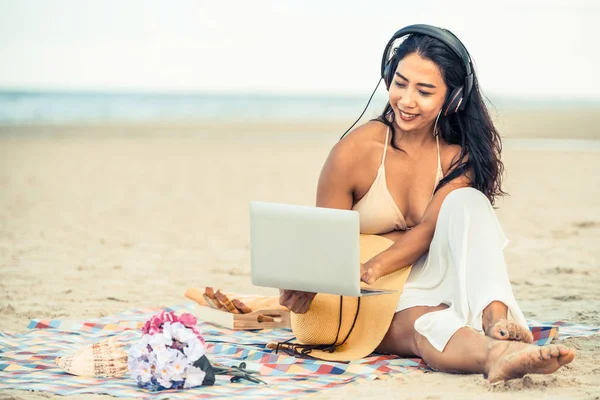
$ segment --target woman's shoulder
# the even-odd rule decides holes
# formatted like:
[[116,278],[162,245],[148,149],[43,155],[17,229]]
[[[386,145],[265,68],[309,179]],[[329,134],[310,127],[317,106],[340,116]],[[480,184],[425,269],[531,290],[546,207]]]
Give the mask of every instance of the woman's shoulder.
[[385,132],[388,127],[382,122],[378,120],[371,120],[354,129],[347,134],[341,142],[347,139],[351,141],[359,141],[363,142],[368,141],[373,141],[373,140],[381,142],[383,141],[381,134],[385,134]]
[[[350,188],[355,188],[360,179],[365,179],[365,175],[364,171],[380,161],[381,154],[385,140],[385,131],[386,127],[383,123],[375,121],[370,121],[353,130],[334,145],[324,165],[321,173],[320,182],[343,182]],[[375,166],[372,171],[377,171]]]
[[331,153],[344,158],[348,157],[355,159],[366,157],[376,149],[382,149],[385,144],[385,133],[387,126],[380,121],[372,120],[352,130],[341,140],[336,143]]
[[461,154],[462,148],[459,144],[449,144],[444,141],[440,141],[440,157],[442,169],[445,176],[448,172],[455,162],[459,160]]

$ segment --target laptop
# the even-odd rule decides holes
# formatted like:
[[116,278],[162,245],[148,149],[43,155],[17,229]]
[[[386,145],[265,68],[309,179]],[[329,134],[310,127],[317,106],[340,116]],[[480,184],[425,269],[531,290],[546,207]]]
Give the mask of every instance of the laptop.
[[360,278],[360,239],[359,216],[357,211],[263,202],[250,202],[250,213],[251,280],[254,285],[259,286],[357,297],[393,293],[395,290],[381,290],[361,289]]

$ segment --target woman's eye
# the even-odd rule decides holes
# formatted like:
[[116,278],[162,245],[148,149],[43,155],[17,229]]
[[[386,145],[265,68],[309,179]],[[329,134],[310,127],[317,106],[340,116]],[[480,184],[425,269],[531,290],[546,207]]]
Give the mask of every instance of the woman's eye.
[[[394,81],[395,85],[400,88],[405,88],[406,86],[406,84],[396,81]],[[419,93],[424,96],[426,97],[431,95],[431,93],[419,90]]]

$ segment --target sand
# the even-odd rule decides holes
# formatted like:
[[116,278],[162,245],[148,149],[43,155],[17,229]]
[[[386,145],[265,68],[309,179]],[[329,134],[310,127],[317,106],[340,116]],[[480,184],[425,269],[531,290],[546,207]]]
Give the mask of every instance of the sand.
[[[31,318],[78,319],[105,316],[133,308],[183,303],[186,288],[210,285],[234,291],[275,294],[276,290],[251,287],[249,275],[249,237],[248,202],[258,200],[313,205],[317,178],[327,153],[345,127],[347,122],[303,123],[281,121],[271,124],[211,124],[142,126],[0,127],[0,331],[22,332]],[[505,254],[515,295],[528,319],[564,321],[600,325],[599,241],[600,237],[600,154],[597,141],[565,150],[559,146],[541,146],[538,141],[522,147],[509,138],[535,137],[600,139],[599,128],[589,128],[581,133],[565,132],[568,122],[545,127],[543,136],[534,128],[530,136],[509,130],[503,157],[506,167],[505,190],[512,194],[499,203],[498,215],[511,242]],[[564,341],[579,351],[574,362],[551,376],[532,376],[491,387],[481,376],[434,373],[407,375],[383,381],[366,382],[324,392],[316,398],[386,398],[392,394],[408,398],[597,398],[600,394],[600,335]],[[15,390],[0,391],[0,399],[17,398],[39,399],[59,396]],[[105,396],[83,395],[71,398],[97,398]]]

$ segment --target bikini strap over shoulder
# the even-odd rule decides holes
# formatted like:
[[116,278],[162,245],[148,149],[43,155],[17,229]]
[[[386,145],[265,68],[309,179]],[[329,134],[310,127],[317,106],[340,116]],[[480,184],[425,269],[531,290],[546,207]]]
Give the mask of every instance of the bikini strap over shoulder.
[[435,192],[435,190],[440,181],[443,177],[443,173],[441,165],[441,161],[439,143],[439,134],[434,137],[436,137],[437,155],[437,160],[438,164],[436,174],[436,178],[432,192],[431,196],[430,201],[432,200]]
[[437,161],[438,165],[437,166],[439,171],[441,168],[441,162],[440,153],[439,138],[439,134],[434,137],[436,137],[437,155]]
[[[387,127],[383,153],[381,165],[384,165],[386,154],[388,144],[389,134],[390,129],[391,128]],[[439,157],[439,150],[438,152],[438,159]]]

